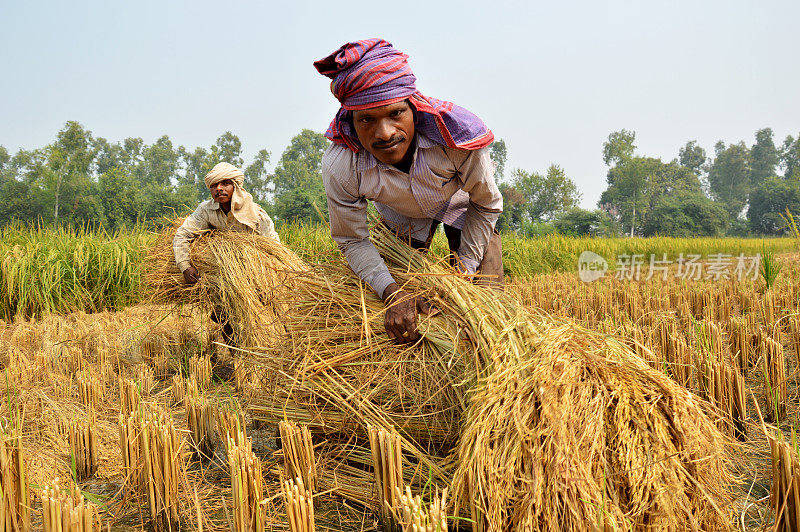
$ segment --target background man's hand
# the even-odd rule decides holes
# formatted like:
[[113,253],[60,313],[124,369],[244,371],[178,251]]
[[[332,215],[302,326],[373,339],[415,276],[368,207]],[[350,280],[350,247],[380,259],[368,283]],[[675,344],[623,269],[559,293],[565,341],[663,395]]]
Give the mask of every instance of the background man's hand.
[[191,264],[187,269],[183,271],[184,280],[188,285],[192,285],[200,280],[200,274],[198,270]]
[[412,343],[417,341],[420,337],[416,324],[417,313],[430,314],[431,306],[422,297],[416,297],[400,288],[395,282],[385,289],[383,296],[384,302],[387,306],[385,317],[385,325],[386,331],[390,338],[398,343]]

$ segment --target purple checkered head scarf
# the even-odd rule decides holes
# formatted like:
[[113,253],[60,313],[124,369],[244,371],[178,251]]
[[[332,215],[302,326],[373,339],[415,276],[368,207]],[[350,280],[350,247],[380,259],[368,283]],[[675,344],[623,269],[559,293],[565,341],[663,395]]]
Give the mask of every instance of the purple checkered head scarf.
[[362,147],[358,140],[350,118],[352,111],[387,105],[408,99],[416,113],[416,128],[437,144],[454,148],[476,150],[488,145],[494,140],[493,134],[476,115],[452,103],[424,96],[416,88],[416,79],[407,62],[408,56],[400,52],[385,40],[376,38],[347,43],[330,55],[313,64],[320,73],[332,79],[331,91],[342,105],[325,134],[331,141],[345,145],[354,152],[358,152]]

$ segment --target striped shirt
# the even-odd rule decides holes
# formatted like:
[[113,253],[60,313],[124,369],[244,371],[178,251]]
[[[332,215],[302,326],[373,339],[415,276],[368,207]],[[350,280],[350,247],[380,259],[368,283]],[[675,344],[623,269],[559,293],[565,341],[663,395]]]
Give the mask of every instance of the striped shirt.
[[409,174],[379,161],[365,149],[355,153],[343,145],[333,144],[327,149],[322,162],[322,174],[327,196],[332,237],[338,244],[353,271],[380,296],[391,283],[395,282],[375,247],[370,243],[367,222],[367,200],[371,200],[385,221],[397,231],[418,240],[426,241],[434,219],[463,230],[458,255],[467,273],[474,273],[478,268],[502,208],[502,197],[494,180],[494,165],[490,159],[488,148],[477,150],[461,150],[438,145],[417,131],[416,147]]
[[[249,227],[240,223],[232,216],[230,212],[226,214],[220,207],[219,203],[213,200],[206,200],[200,204],[194,212],[187,217],[177,231],[173,240],[173,248],[176,262],[182,273],[191,265],[190,258],[190,243],[204,231],[212,229],[226,229],[243,232],[252,231]],[[259,214],[259,220],[256,230],[260,234],[280,242],[280,238],[275,230],[274,223],[264,210],[258,206]]]

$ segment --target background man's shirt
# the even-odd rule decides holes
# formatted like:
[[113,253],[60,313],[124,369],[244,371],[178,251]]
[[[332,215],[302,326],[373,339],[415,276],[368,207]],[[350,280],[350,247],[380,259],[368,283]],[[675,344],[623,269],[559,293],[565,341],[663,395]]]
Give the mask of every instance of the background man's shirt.
[[381,297],[386,287],[394,281],[380,255],[370,242],[367,224],[367,200],[372,200],[386,222],[399,232],[421,241],[426,240],[433,219],[463,230],[458,255],[467,273],[474,273],[481,261],[495,224],[502,210],[502,197],[494,180],[494,165],[490,160],[488,147],[478,150],[458,150],[436,144],[417,132],[416,146],[409,174],[378,161],[366,149],[355,153],[341,145],[332,144],[323,156],[322,171],[328,202],[332,237],[338,244],[355,273]]

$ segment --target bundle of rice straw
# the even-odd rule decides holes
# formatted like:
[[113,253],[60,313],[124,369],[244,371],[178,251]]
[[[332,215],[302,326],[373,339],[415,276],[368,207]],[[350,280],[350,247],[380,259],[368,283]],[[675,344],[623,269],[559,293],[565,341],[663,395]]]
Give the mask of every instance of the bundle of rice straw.
[[209,232],[194,240],[190,249],[191,262],[201,273],[201,280],[193,286],[187,285],[175,262],[172,244],[173,237],[182,220],[177,220],[172,228],[161,233],[148,256],[149,269],[146,273],[146,285],[151,287],[155,303],[184,304],[196,304],[208,310],[217,312],[220,318],[233,326],[234,337],[238,347],[262,346],[285,334],[280,320],[287,309],[276,302],[276,294],[291,290],[297,276],[308,269],[305,263],[289,249],[261,235],[236,232]]
[[600,529],[687,528],[707,530],[728,529],[733,478],[729,468],[728,439],[717,427],[709,406],[660,372],[650,367],[623,343],[565,321],[532,314],[510,296],[475,285],[375,227],[373,242],[387,261],[396,280],[410,292],[424,296],[439,310],[435,316],[419,316],[423,340],[412,346],[393,346],[383,331],[384,305],[343,263],[311,268],[296,264],[271,276],[280,284],[264,287],[265,281],[221,262],[234,254],[259,265],[281,265],[288,251],[264,238],[219,234],[193,246],[194,262],[205,277],[218,276],[206,289],[209,300],[227,302],[229,315],[251,324],[267,304],[280,312],[280,340],[250,337],[254,359],[275,377],[251,411],[254,417],[275,423],[289,417],[329,436],[348,436],[347,461],[370,465],[367,424],[398,432],[402,438],[403,460],[416,474],[403,482],[419,488],[427,477],[453,494],[454,511],[471,513],[475,530]]

